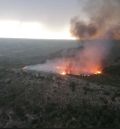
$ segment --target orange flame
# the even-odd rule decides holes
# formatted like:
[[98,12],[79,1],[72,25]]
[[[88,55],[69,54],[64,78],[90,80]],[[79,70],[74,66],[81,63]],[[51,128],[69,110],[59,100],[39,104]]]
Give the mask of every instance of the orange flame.
[[64,71],[59,74],[63,75],[66,75],[67,73]]
[[96,66],[92,67],[94,66],[91,66],[88,68],[81,69],[79,66],[76,66],[72,65],[74,66],[69,66],[67,62],[63,62],[63,63],[56,67],[57,68],[57,72],[62,75],[72,74],[75,75],[90,75],[94,74],[97,75],[102,74],[102,69],[100,67]]
[[101,74],[102,74],[102,71],[96,71],[95,73],[96,75]]

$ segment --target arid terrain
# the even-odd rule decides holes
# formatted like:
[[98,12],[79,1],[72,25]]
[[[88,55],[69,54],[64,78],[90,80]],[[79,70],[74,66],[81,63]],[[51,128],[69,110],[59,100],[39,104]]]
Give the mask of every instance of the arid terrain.
[[[28,42],[22,48],[20,47],[16,48],[14,43],[10,50],[6,49],[10,47],[4,46],[4,42],[10,42],[5,40],[3,40],[1,42],[3,46],[1,49],[0,64],[0,127],[9,128],[15,127],[20,128],[38,128],[42,127],[57,128],[64,127],[71,128],[75,127],[88,128],[96,127],[109,128],[109,127],[113,128],[117,127],[120,128],[120,65],[120,54],[119,52],[120,48],[119,41],[116,41],[112,51],[111,50],[110,62],[108,67],[104,68],[103,74],[99,75],[83,76],[68,75],[62,76],[63,75],[41,72],[23,71],[22,67],[32,64],[36,64],[42,62],[49,57],[52,56],[59,51],[64,48],[60,47],[53,52],[52,47],[49,51],[51,50],[50,54],[43,53],[42,50],[48,52],[46,48],[43,50],[44,47],[39,46],[39,44],[34,44],[32,48]],[[23,42],[24,41],[18,41],[17,45],[19,46],[19,42]],[[39,42],[38,40],[33,42]],[[12,42],[16,42],[14,41],[9,40]]]

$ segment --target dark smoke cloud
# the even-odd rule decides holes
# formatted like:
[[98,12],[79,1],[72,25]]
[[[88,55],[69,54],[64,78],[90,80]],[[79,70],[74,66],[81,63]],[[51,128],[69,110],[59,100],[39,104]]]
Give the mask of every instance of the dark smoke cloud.
[[83,16],[89,20],[81,19],[80,16],[72,18],[71,21],[71,31],[72,35],[79,39],[100,39],[98,38],[107,39],[120,39],[120,16],[119,18],[120,10],[120,0],[82,0],[83,4],[81,13],[79,14],[84,13],[85,16]]
[[[120,11],[120,0],[81,0],[82,2],[82,9],[80,13],[81,14],[82,12],[82,15],[71,19],[71,31],[72,35],[79,39],[100,39],[98,38],[107,39],[120,39],[120,19],[119,15]],[[53,59],[46,61],[46,63],[33,66],[28,66],[23,69],[27,70],[32,70],[48,72],[60,73],[64,71],[69,74],[74,74],[76,75],[85,74],[89,75],[94,74],[99,71],[102,71],[107,64],[108,62],[109,53],[111,52],[112,44],[110,40],[106,41],[106,40],[94,40],[89,41],[84,41],[84,44],[80,45],[83,47],[76,48],[72,50],[71,49],[65,50],[65,51],[62,56],[63,57],[57,57]],[[85,15],[84,18],[86,19],[83,19],[83,14]]]
[[90,23],[88,24],[84,22],[79,20],[78,18],[75,18],[71,20],[71,31],[74,36],[78,38],[83,38],[84,39],[94,37],[97,33],[97,25],[94,24],[96,23]]

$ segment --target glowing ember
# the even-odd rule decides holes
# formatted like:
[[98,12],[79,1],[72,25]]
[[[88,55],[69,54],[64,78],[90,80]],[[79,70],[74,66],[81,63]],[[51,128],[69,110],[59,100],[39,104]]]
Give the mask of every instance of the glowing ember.
[[95,74],[97,75],[98,74],[102,74],[102,71],[96,71]]
[[71,74],[76,75],[89,76],[95,74],[95,75],[102,74],[102,70],[100,70],[101,68],[97,66],[91,67],[93,66],[85,67],[87,68],[82,67],[81,69],[78,65],[77,67],[73,65],[69,66],[71,65],[66,64],[66,63],[65,61],[62,65],[61,63],[61,67],[60,65],[56,67],[59,74],[64,75],[69,74],[67,75]]
[[59,74],[63,75],[66,75],[67,73],[64,71]]

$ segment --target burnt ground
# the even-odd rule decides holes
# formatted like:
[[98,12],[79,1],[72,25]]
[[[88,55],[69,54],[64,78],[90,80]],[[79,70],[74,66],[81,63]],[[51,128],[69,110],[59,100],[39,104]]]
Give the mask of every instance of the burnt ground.
[[101,128],[99,127],[106,128],[120,128],[120,67],[120,58],[118,57],[114,60],[115,64],[105,68],[105,69],[102,75],[92,76],[87,77],[79,76],[61,76],[59,75],[46,73],[26,72],[21,69],[24,65],[35,64],[41,60],[42,62],[43,56],[41,57],[31,54],[28,58],[24,53],[24,56],[19,55],[8,57],[0,57],[0,128],[4,127],[5,128],[11,128],[15,127],[20,128],[38,128],[42,127],[57,128],[63,127],[64,128],[71,128],[75,127],[82,128]]

